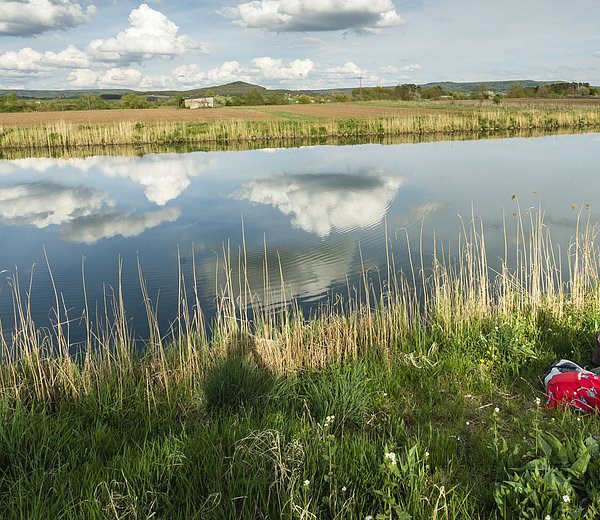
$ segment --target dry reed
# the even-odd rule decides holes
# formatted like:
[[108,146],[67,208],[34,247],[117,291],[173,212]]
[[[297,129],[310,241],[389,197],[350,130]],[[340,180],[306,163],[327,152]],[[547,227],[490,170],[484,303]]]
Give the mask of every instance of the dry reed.
[[[260,299],[248,281],[245,245],[234,254],[227,243],[217,269],[219,276],[216,318],[209,331],[200,304],[195,277],[188,285],[180,268],[177,316],[169,333],[159,330],[156,309],[147,292],[142,267],[138,264],[139,278],[148,319],[148,336],[142,347],[135,340],[124,309],[119,266],[119,285],[115,291],[105,291],[102,315],[95,318],[96,326],[92,327],[85,289],[85,269],[82,263],[82,281],[85,299],[86,342],[75,357],[69,338],[70,317],[58,289],[53,285],[55,304],[52,327],[48,330],[39,329],[32,320],[30,301],[32,278],[23,292],[18,271],[8,279],[14,303],[13,329],[0,334],[2,361],[0,367],[0,393],[1,399],[49,405],[91,394],[115,380],[120,390],[133,380],[151,409],[158,390],[169,396],[172,388],[194,393],[195,383],[216,359],[232,356],[251,356],[256,364],[278,373],[323,366],[333,362],[377,352],[386,359],[393,359],[402,340],[426,327],[435,327],[446,334],[463,334],[476,320],[534,318],[541,310],[560,318],[566,309],[582,309],[598,303],[597,287],[600,271],[600,252],[596,244],[600,227],[580,215],[564,268],[561,252],[554,247],[541,209],[517,214],[514,251],[507,251],[499,269],[494,270],[487,261],[483,224],[476,217],[463,224],[456,256],[436,246],[431,267],[423,265],[423,258],[410,260],[410,272],[397,271],[390,238],[386,238],[387,278],[378,282],[363,268],[361,285],[348,288],[347,297],[328,302],[317,315],[305,318],[281,276],[278,287],[270,286],[265,245],[264,282]],[[427,351],[414,353],[420,359],[427,359]],[[280,306],[270,300],[274,294]],[[568,271],[567,280],[563,279],[563,270]],[[505,227],[505,241],[510,232]]]
[[0,145],[4,148],[34,148],[65,149],[91,146],[234,142],[259,140],[263,141],[305,139],[324,137],[344,137],[455,133],[463,132],[476,133],[504,130],[544,129],[551,130],[570,128],[581,129],[592,129],[600,126],[600,110],[596,108],[569,110],[553,108],[531,109],[485,109],[460,113],[444,113],[425,115],[375,117],[344,119],[244,121],[220,121],[205,123],[136,123],[130,121],[104,125],[74,125],[61,122],[45,126],[23,127],[0,127]]

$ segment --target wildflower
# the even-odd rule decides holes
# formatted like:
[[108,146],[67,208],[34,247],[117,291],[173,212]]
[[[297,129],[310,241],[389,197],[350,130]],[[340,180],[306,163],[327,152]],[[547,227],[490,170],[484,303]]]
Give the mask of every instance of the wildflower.
[[564,495],[562,498],[564,502],[568,504],[571,500],[569,496],[568,495]]
[[470,421],[466,421],[466,426],[469,426],[470,425]]
[[425,453],[426,458],[427,456],[428,458],[430,454],[427,450]]
[[371,515],[367,515],[365,518],[365,520],[373,520],[373,517]]
[[308,487],[310,483],[311,482],[307,479],[303,482],[303,486],[306,487]]
[[499,407],[495,407],[494,411],[496,412],[494,413],[499,413],[500,411]]
[[383,392],[383,397],[387,397],[389,395],[385,392]]
[[388,452],[385,453],[385,458],[389,459],[392,465],[395,465],[396,463],[396,454],[393,452],[386,453]]
[[551,519],[550,515],[546,515],[544,519],[545,520],[551,520]]
[[341,487],[342,492],[345,492],[347,488],[345,487],[347,486],[342,486],[342,489]]
[[538,397],[536,397],[535,401],[537,406],[539,406],[541,403],[541,399]]
[[579,417],[577,417],[577,421],[580,422],[581,420],[581,418]]

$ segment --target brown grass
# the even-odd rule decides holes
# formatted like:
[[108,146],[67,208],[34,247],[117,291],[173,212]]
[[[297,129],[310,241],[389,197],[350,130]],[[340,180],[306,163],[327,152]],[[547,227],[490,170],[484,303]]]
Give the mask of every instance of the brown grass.
[[304,104],[277,106],[266,106],[256,107],[263,111],[285,112],[300,115],[323,118],[342,118],[365,117],[400,116],[414,116],[447,113],[460,113],[460,110],[453,110],[434,108],[425,108],[419,107],[411,108],[388,106],[364,105],[359,105],[347,103],[334,103],[332,104]]

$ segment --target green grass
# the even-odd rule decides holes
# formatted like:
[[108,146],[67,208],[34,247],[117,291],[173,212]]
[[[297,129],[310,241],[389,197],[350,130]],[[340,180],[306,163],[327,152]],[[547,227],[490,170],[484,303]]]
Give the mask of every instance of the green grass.
[[[574,442],[581,436],[600,436],[597,419],[570,413],[534,411],[531,407],[536,397],[542,397],[540,378],[548,362],[563,356],[586,361],[594,334],[589,319],[599,319],[595,311],[585,319],[555,323],[550,333],[546,323],[527,323],[524,328],[503,325],[505,339],[534,343],[536,356],[523,359],[514,350],[497,359],[487,353],[490,347],[502,349],[493,323],[474,323],[463,337],[448,337],[437,332],[410,335],[394,352],[390,363],[374,356],[316,371],[305,371],[284,377],[270,377],[247,360],[219,368],[193,387],[192,392],[169,398],[157,393],[151,410],[132,386],[117,401],[112,396],[119,391],[117,383],[76,402],[64,402],[53,410],[3,403],[0,415],[0,507],[5,518],[147,518],[153,514],[161,518],[295,518],[300,517],[364,519],[367,515],[407,513],[414,518],[496,518],[498,513],[493,496],[495,483],[508,478],[504,471],[514,449],[535,450],[534,430],[552,432],[560,439]],[[412,353],[429,350],[434,343],[439,346],[427,356],[416,357]],[[384,454],[393,451],[398,459],[395,469]],[[588,496],[582,493],[573,495],[574,502]],[[509,451],[495,447],[506,441]]]
[[[560,279],[541,210],[527,224],[519,214],[516,221],[520,263],[510,272],[505,265],[490,280],[483,238],[474,220],[456,260],[448,266],[434,257],[432,267],[416,272],[414,286],[390,264],[390,287],[378,300],[365,272],[363,300],[346,302],[339,312],[305,317],[292,305],[289,312],[264,311],[232,272],[231,265],[245,267],[243,251],[238,259],[223,255],[224,280],[210,334],[199,310],[179,294],[182,309],[174,327],[181,335],[166,340],[157,333],[156,319],[140,272],[141,291],[147,307],[151,340],[143,354],[131,338],[119,286],[108,306],[104,331],[96,331],[77,364],[68,356],[69,345],[59,326],[52,337],[37,329],[28,315],[27,295],[21,295],[17,276],[10,280],[15,303],[15,331],[9,344],[3,342],[0,369],[0,510],[3,518],[289,518],[350,519],[381,518],[446,519],[596,518],[600,507],[600,424],[596,417],[532,407],[544,398],[542,379],[548,365],[561,357],[588,365],[600,323],[598,227],[581,222],[563,265],[570,265],[570,280]],[[256,319],[248,321],[249,305]],[[418,289],[428,296],[417,300]]]

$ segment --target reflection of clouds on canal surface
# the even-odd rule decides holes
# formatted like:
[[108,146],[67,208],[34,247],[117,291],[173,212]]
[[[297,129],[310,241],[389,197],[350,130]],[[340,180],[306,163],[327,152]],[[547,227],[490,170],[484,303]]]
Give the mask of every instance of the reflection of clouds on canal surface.
[[402,178],[392,177],[379,172],[371,172],[364,174],[349,175],[339,174],[300,174],[264,179],[256,179],[246,185],[235,195],[241,199],[246,199],[252,202],[272,205],[287,215],[292,213],[291,225],[324,238],[334,230],[343,232],[371,227],[382,221],[403,180]]
[[408,227],[422,221],[435,213],[444,206],[441,202],[432,201],[412,206],[409,209],[409,213],[398,215],[395,219],[396,224],[403,227]]
[[65,186],[57,183],[41,182],[6,186],[0,187],[0,214],[5,222],[18,226],[27,224],[42,228],[52,225],[59,225],[67,223],[77,218],[88,216],[97,211],[105,204],[110,206],[114,206],[114,201],[108,197],[108,192],[101,190],[83,186]]
[[96,157],[96,167],[104,174],[110,177],[126,177],[145,188],[144,193],[148,200],[162,206],[169,201],[179,197],[190,184],[190,177],[196,176],[202,171],[207,169],[214,160],[202,155],[192,154],[183,155],[173,154],[151,154],[141,157]]
[[[334,283],[342,281],[350,271],[356,247],[355,241],[349,240],[322,241],[305,249],[283,249],[275,250],[267,248],[266,259],[267,268],[265,270],[265,252],[261,250],[248,251],[246,269],[240,273],[237,255],[231,259],[231,277],[234,296],[238,297],[240,293],[240,279],[243,291],[245,276],[251,293],[259,298],[261,302],[276,306],[283,302],[284,296],[281,291],[281,276],[283,276],[286,290],[285,298],[289,302],[290,297],[296,297],[312,299],[324,295]],[[202,280],[206,290],[214,290],[216,285],[225,287],[225,274],[222,268],[216,273],[214,262],[208,261],[198,266],[198,278]],[[269,291],[265,291],[265,272],[270,286]],[[218,276],[218,284],[215,284],[215,276]],[[223,265],[219,260],[219,266]]]
[[122,211],[113,211],[77,218],[59,232],[59,237],[64,240],[92,244],[103,238],[109,238],[119,235],[123,237],[136,237],[148,229],[158,226],[164,222],[175,222],[181,214],[180,208],[174,207],[136,215],[132,215],[128,212]]
[[196,176],[201,172],[214,165],[216,159],[205,155],[193,154],[150,154],[139,157],[100,156],[77,159],[32,158],[7,161],[0,161],[0,175],[7,175],[25,170],[31,170],[42,173],[46,173],[52,168],[68,168],[86,172],[95,169],[109,177],[128,178],[135,183],[143,186],[145,195],[149,201],[161,206],[178,197],[190,184],[190,178]]

